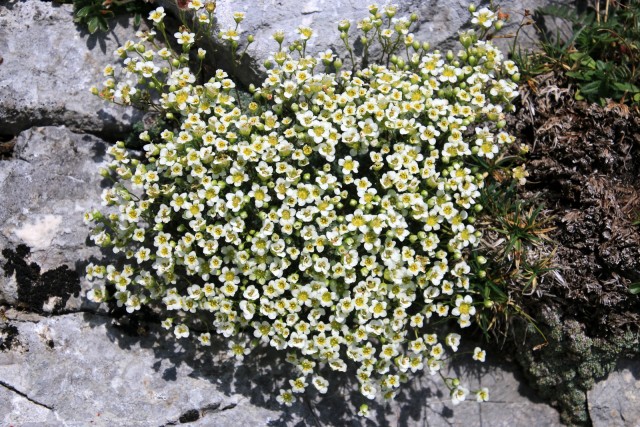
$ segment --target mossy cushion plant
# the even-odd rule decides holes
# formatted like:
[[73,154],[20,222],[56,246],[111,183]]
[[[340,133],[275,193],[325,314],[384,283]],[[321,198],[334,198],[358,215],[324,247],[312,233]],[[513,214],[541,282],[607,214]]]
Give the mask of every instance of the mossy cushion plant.
[[[144,157],[134,157],[120,142],[108,150],[114,159],[103,173],[114,182],[101,196],[110,213],[88,212],[85,219],[93,225],[92,241],[123,255],[122,263],[87,266],[87,277],[98,282],[87,296],[98,303],[113,298],[130,313],[149,305],[164,315],[163,326],[179,339],[195,338],[204,346],[210,345],[212,332],[227,338],[230,352],[241,360],[256,346],[267,345],[286,352],[288,361],[295,367],[276,400],[290,406],[310,384],[325,394],[333,371],[348,371],[358,379],[362,396],[392,398],[413,373],[424,370],[436,375],[460,344],[460,334],[439,335],[435,324],[441,319],[454,319],[462,329],[474,320],[477,296],[471,285],[476,273],[467,261],[481,234],[473,226],[484,177],[473,159],[491,160],[514,138],[503,130],[505,113],[513,109],[518,74],[513,62],[503,60],[501,52],[474,31],[462,33],[459,53],[431,51],[410,32],[414,18],[396,18],[396,6],[370,7],[370,15],[357,24],[366,42],[379,41],[390,65],[373,64],[357,71],[344,71],[342,60],[329,50],[315,57],[304,54],[313,29],[299,26],[299,39],[285,48],[281,31],[274,36],[279,48],[270,61],[268,75],[247,106],[238,101],[233,80],[222,69],[202,85],[197,83],[197,66],[189,67],[189,56],[201,31],[211,32],[215,5],[194,0],[188,4],[197,17],[173,36],[180,50],[155,45],[155,31],[144,33],[118,50],[123,66],[108,68],[101,97],[115,103],[145,105],[163,112],[170,124],[156,139],[143,131]],[[455,405],[473,391],[480,402],[489,398],[487,389],[469,390],[455,378],[444,378]],[[484,35],[497,21],[492,10],[471,8],[473,20]],[[236,13],[236,27],[218,32],[221,38],[236,44],[243,13]],[[149,14],[158,32],[167,39],[162,7]],[[339,29],[348,41],[351,23],[341,20]],[[477,347],[471,357],[482,362],[486,353]],[[202,60],[207,53],[198,48],[196,56]],[[392,55],[399,47],[404,57]]]

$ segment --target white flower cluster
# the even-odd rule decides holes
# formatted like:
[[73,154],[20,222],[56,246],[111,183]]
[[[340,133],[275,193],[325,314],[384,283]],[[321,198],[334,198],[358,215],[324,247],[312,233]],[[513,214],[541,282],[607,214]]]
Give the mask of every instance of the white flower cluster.
[[[99,285],[88,294],[96,302],[112,297],[130,313],[155,302],[169,314],[162,324],[179,338],[195,335],[204,346],[211,342],[210,330],[230,339],[230,352],[242,359],[259,342],[286,351],[297,372],[277,398],[288,405],[311,383],[322,394],[329,388],[322,369],[344,372],[353,363],[363,396],[392,398],[409,374],[425,369],[434,374],[442,368],[447,349],[457,351],[460,335],[437,336],[433,323],[438,318],[454,317],[462,328],[470,325],[476,310],[469,283],[473,273],[464,252],[477,245],[480,234],[472,225],[483,178],[473,167],[473,158],[491,159],[514,138],[499,129],[517,91],[509,76],[517,71],[492,44],[472,39],[458,55],[413,49],[404,67],[373,65],[360,71],[317,72],[318,64],[335,61],[333,53],[295,58],[281,50],[272,57],[275,65],[250,104],[242,107],[234,95],[235,83],[222,71],[200,86],[193,72],[169,50],[144,48],[143,41],[122,48],[124,83],[107,80],[103,96],[127,103],[137,90],[125,80],[132,76],[159,91],[159,106],[180,123],[175,129],[166,129],[156,141],[143,132],[145,159],[132,158],[122,143],[110,148],[110,173],[117,181],[103,193],[104,205],[117,207],[116,213],[89,212],[85,218],[96,223],[92,237],[96,244],[124,253],[128,261],[121,267],[89,264],[86,277],[105,279],[116,291],[108,296],[107,287]],[[174,35],[186,50],[193,42],[190,31]],[[451,388],[454,402],[462,401],[469,391],[461,386]],[[161,23],[164,11],[152,12],[153,22]],[[477,347],[473,358],[484,361],[484,352]],[[489,397],[485,388],[476,394],[480,401]],[[210,319],[209,324],[197,323],[195,319]]]

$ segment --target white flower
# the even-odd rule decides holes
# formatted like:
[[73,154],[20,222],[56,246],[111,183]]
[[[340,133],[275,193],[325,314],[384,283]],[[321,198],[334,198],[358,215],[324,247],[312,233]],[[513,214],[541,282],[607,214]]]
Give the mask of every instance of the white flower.
[[149,13],[149,19],[153,21],[156,24],[161,23],[166,15],[166,14],[163,7],[159,7]]
[[477,24],[478,26],[486,28],[490,28],[493,24],[496,18],[495,13],[485,7],[473,13],[473,17],[471,21],[473,24]]
[[478,347],[475,347],[473,355],[473,359],[478,361],[483,362],[485,361],[486,353],[485,351]]
[[177,338],[185,338],[189,336],[189,329],[186,325],[182,324],[178,324],[174,329],[174,333]]
[[453,405],[457,405],[466,399],[466,397],[469,393],[469,390],[461,386],[458,386],[451,391],[451,395],[452,403]]
[[173,35],[176,39],[178,44],[183,45],[189,45],[194,43],[195,39],[195,34],[187,31],[182,31],[184,32],[177,32]]
[[479,402],[483,402],[488,401],[489,397],[489,393],[488,388],[484,387],[476,392],[476,400]]

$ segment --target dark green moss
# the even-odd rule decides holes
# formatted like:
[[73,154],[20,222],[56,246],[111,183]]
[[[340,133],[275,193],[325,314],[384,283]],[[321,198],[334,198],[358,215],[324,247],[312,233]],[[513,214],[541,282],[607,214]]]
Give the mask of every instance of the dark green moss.
[[[587,426],[591,424],[588,412],[586,394],[598,380],[603,378],[614,369],[618,360],[621,356],[640,353],[638,333],[629,330],[619,334],[613,334],[606,338],[588,336],[586,326],[568,316],[564,320],[557,309],[546,308],[541,310],[536,323],[547,339],[547,343],[540,334],[534,336],[528,335],[531,339],[523,344],[518,344],[514,354],[530,383],[542,397],[558,408],[563,422],[568,425]],[[523,332],[527,327],[521,326]]]

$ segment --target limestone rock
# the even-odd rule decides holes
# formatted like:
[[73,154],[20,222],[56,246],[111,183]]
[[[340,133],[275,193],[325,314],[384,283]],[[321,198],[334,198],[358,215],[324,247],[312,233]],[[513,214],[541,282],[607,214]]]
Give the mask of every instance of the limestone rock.
[[[233,409],[242,404],[240,396],[224,396],[208,379],[189,376],[194,371],[185,364],[172,369],[162,369],[162,362],[153,353],[179,354],[178,350],[166,345],[151,349],[152,340],[130,338],[108,324],[108,318],[95,315],[72,314],[42,319],[37,322],[18,322],[20,346],[17,350],[0,353],[0,390],[5,394],[12,392],[12,398],[0,400],[0,423],[4,425],[55,421],[56,425],[143,426],[177,423],[191,411],[209,413]],[[31,412],[34,406],[39,412]]]
[[[35,294],[30,309],[41,310],[43,305],[49,305],[48,312],[57,304],[56,297],[65,298],[60,292],[65,285],[76,295],[69,302],[69,307],[80,307],[84,300],[78,292],[77,276],[72,270],[79,270],[80,276],[84,271],[84,267],[91,257],[100,256],[100,250],[88,244],[89,228],[83,223],[83,213],[91,209],[100,207],[100,197],[102,178],[97,171],[105,162],[107,144],[97,137],[74,133],[63,127],[44,127],[27,130],[18,136],[12,160],[0,161],[0,250],[4,256],[0,258],[0,268],[10,262],[16,271],[0,271],[0,301],[16,304],[21,285],[25,294]],[[49,294],[54,299],[45,298],[37,299],[35,293],[43,291],[42,286],[51,288]],[[25,244],[30,250],[30,254],[23,253],[17,248]],[[30,266],[33,261],[38,267]]]
[[594,427],[630,427],[640,425],[640,361],[627,359],[619,362],[616,370],[610,373],[607,378],[597,383],[587,394],[589,414]]
[[118,326],[109,316],[86,313],[77,313],[50,317],[28,316],[14,310],[8,310],[6,315],[19,331],[13,347],[0,353],[0,394],[0,421],[3,425],[41,422],[45,425],[123,425],[134,426],[169,425],[186,422],[199,426],[291,426],[295,425],[358,426],[386,425],[475,426],[483,425],[500,426],[526,425],[559,426],[558,413],[547,405],[530,401],[530,392],[510,365],[469,362],[458,362],[448,371],[472,387],[485,386],[490,388],[490,401],[481,405],[471,399],[454,407],[439,377],[420,374],[403,388],[396,400],[388,404],[370,403],[371,412],[368,418],[357,417],[351,398],[356,396],[356,386],[346,374],[333,375],[332,382],[336,382],[327,395],[319,396],[310,391],[290,408],[279,406],[274,398],[281,384],[289,378],[290,369],[279,352],[257,350],[240,363],[228,358],[224,341],[215,339],[212,347],[202,350],[188,340],[177,341],[161,328],[143,322],[134,327]]
[[91,35],[73,23],[73,5],[33,0],[20,1],[8,0],[0,3],[0,55],[2,59],[0,66],[0,134],[15,135],[31,126],[64,125],[72,129],[101,134],[122,133],[141,117],[141,112],[109,104],[90,93],[91,86],[101,86],[103,80],[102,73],[105,66],[116,61],[112,51],[129,39],[133,39],[136,31],[133,27],[131,18],[121,18],[112,23],[112,32]]
[[[344,59],[345,67],[351,66],[337,28],[338,20],[351,19],[350,38],[356,54],[361,53],[362,47],[356,39],[361,33],[356,29],[358,21],[369,15],[368,6],[376,2],[370,0],[233,0],[218,3],[216,10],[217,24],[220,29],[235,28],[233,12],[246,12],[245,20],[240,24],[240,53],[245,47],[244,42],[249,34],[255,35],[255,42],[251,44],[240,67],[230,67],[229,55],[218,55],[216,66],[227,67],[244,84],[261,82],[265,70],[262,64],[278,46],[271,36],[277,30],[283,30],[286,34],[285,45],[299,38],[295,28],[301,25],[312,27],[315,35],[308,41],[307,52],[313,54],[331,49]],[[467,8],[470,2],[466,0],[400,0],[391,2],[398,5],[397,17],[408,17],[415,12],[420,18],[412,27],[416,39],[430,42],[431,46],[446,49],[456,47],[457,33],[465,28],[470,16]],[[493,3],[503,12],[510,14],[510,19],[502,34],[514,33],[520,23],[525,10],[533,11],[554,2],[569,4],[571,0],[522,0],[512,1],[500,0]],[[536,37],[532,26],[525,26],[521,32],[519,43],[523,48],[531,46]],[[216,45],[216,52],[224,52],[226,48],[215,35],[204,44],[209,50]],[[176,12],[175,0],[158,0],[158,4]],[[503,47],[510,46],[511,39],[502,39],[497,42]],[[549,21],[549,30],[553,32],[556,28]],[[378,56],[373,49],[372,61]],[[388,2],[377,2],[382,5]]]

